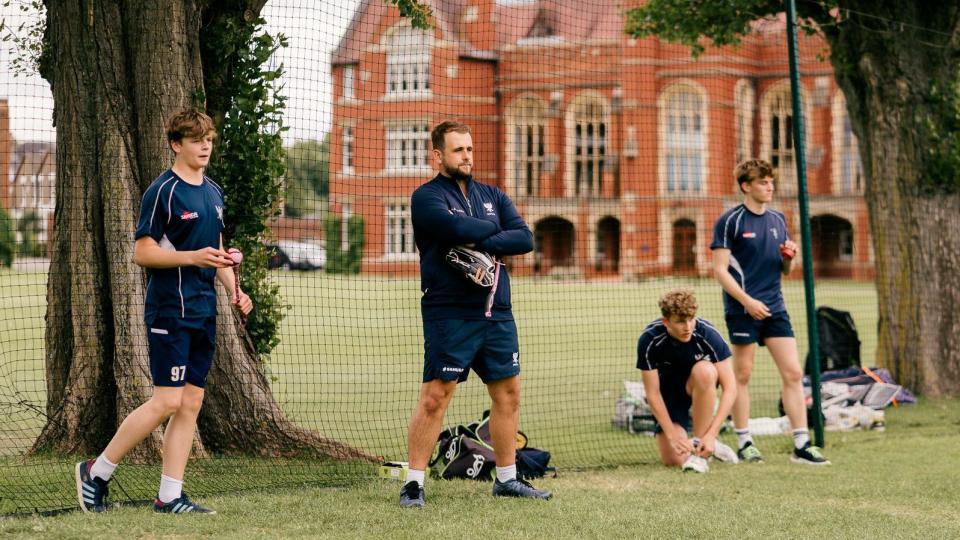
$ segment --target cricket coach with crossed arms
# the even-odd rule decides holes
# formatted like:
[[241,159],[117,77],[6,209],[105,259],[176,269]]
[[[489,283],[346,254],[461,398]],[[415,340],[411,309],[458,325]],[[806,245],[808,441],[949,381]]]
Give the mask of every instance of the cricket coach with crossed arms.
[[[498,257],[528,253],[533,249],[533,235],[509,198],[498,188],[476,182],[471,177],[473,162],[473,143],[470,127],[459,122],[445,121],[435,127],[431,134],[433,153],[439,167],[439,174],[418,188],[412,195],[411,210],[415,241],[419,251],[422,295],[421,306],[424,334],[424,370],[420,396],[408,427],[409,472],[400,496],[401,507],[424,507],[423,482],[427,465],[440,432],[444,415],[458,382],[466,380],[470,369],[474,370],[487,387],[492,400],[490,427],[497,464],[493,495],[542,499],[550,499],[551,493],[539,490],[517,477],[515,443],[519,418],[520,381],[519,348],[517,330],[511,310],[509,278],[505,269],[498,261]],[[471,267],[467,260],[480,263],[469,275],[455,266]]]

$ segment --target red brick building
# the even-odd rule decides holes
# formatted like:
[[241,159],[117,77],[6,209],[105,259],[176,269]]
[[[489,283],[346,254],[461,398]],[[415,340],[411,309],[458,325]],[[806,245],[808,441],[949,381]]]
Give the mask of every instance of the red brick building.
[[9,129],[10,117],[9,105],[7,99],[0,99],[0,207],[9,212],[11,207],[10,198],[10,188],[11,160],[13,156],[15,144],[11,133]]
[[[363,272],[408,274],[418,269],[408,209],[411,192],[435,174],[430,153],[430,128],[445,118],[459,118],[473,127],[476,179],[505,189],[535,233],[536,251],[512,261],[515,273],[559,273],[586,277],[673,274],[707,275],[710,271],[712,226],[719,213],[743,200],[731,176],[737,161],[757,155],[779,167],[777,207],[786,213],[794,236],[799,237],[792,116],[785,31],[782,21],[761,21],[739,48],[709,49],[694,61],[687,48],[652,39],[631,40],[623,33],[623,2],[544,0],[500,5],[493,0],[440,0],[433,2],[436,24],[430,32],[414,29],[382,0],[364,0],[332,58],[334,98],[331,156],[331,212],[363,215],[366,224]],[[842,96],[825,61],[826,43],[814,37],[802,37],[800,49],[815,270],[821,275],[870,279],[873,273],[862,169]]]

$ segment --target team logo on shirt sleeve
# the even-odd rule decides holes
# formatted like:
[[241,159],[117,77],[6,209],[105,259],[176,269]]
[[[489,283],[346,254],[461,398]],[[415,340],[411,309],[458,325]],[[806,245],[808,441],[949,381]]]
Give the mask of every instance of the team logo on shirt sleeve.
[[218,219],[221,221],[221,224],[224,224],[223,217],[223,207],[218,205],[215,207],[217,214]]

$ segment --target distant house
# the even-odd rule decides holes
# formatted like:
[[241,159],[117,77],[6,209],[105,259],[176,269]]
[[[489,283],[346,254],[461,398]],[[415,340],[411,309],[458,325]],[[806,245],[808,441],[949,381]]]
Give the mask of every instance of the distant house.
[[[55,193],[56,179],[56,150],[54,142],[25,142],[17,144],[10,167],[11,172],[7,198],[9,202],[9,211],[14,220],[18,221],[31,212],[38,217],[36,241],[41,244],[49,244],[53,226],[53,218],[56,199]],[[18,231],[18,241],[22,241]]]
[[[367,224],[363,272],[407,274],[417,272],[409,205],[411,191],[435,174],[430,157],[429,129],[443,119],[458,118],[473,126],[476,180],[500,186],[513,199],[535,234],[535,252],[512,260],[514,271],[521,274],[571,273],[584,276],[689,274],[708,275],[711,267],[710,243],[713,222],[725,209],[742,201],[731,174],[736,162],[751,155],[765,158],[779,168],[777,205],[787,215],[793,236],[799,237],[792,117],[784,25],[776,20],[759,22],[740,48],[709,49],[694,62],[687,48],[651,39],[630,40],[623,32],[623,3],[556,0],[498,3],[493,0],[437,0],[432,3],[437,24],[431,31],[418,30],[383,0],[363,0],[332,59],[334,98],[330,169],[331,211],[362,216]],[[800,46],[815,268],[817,274],[868,279],[874,274],[865,201],[863,172],[842,95],[833,78],[830,64],[821,58],[827,45],[815,36],[802,36]]]
[[12,135],[9,129],[10,120],[8,100],[4,99],[0,99],[0,207],[8,211],[10,207],[9,197],[11,172],[10,167],[10,163],[14,153],[15,145]]

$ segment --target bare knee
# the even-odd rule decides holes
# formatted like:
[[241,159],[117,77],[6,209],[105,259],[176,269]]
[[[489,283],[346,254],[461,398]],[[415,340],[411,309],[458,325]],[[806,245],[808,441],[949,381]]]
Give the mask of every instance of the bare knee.
[[743,386],[747,386],[750,381],[752,373],[752,369],[750,367],[742,366],[736,366],[734,372],[735,378],[738,385]]
[[179,409],[176,411],[179,413],[183,413],[190,414],[194,416],[198,415],[203,403],[203,393],[185,393],[182,397]]
[[781,376],[785,386],[790,386],[802,384],[802,380],[803,374],[799,367],[800,366],[791,366],[781,371]]
[[163,393],[156,393],[151,397],[150,402],[155,411],[166,417],[173,415],[179,410],[182,404],[182,393],[165,392]]
[[443,414],[452,395],[453,389],[446,386],[431,386],[427,385],[424,389],[420,397],[419,406],[429,416],[439,415]]
[[657,442],[661,457],[661,460],[664,465],[670,467],[677,467],[683,464],[688,456],[686,453],[678,453],[672,446],[664,433],[661,432],[656,435]]
[[520,391],[519,386],[511,386],[500,389],[492,395],[494,406],[502,410],[515,411],[519,409],[520,399]]
[[699,361],[693,368],[690,378],[694,388],[698,389],[715,388],[718,380],[718,374],[716,368],[713,363],[705,361]]

